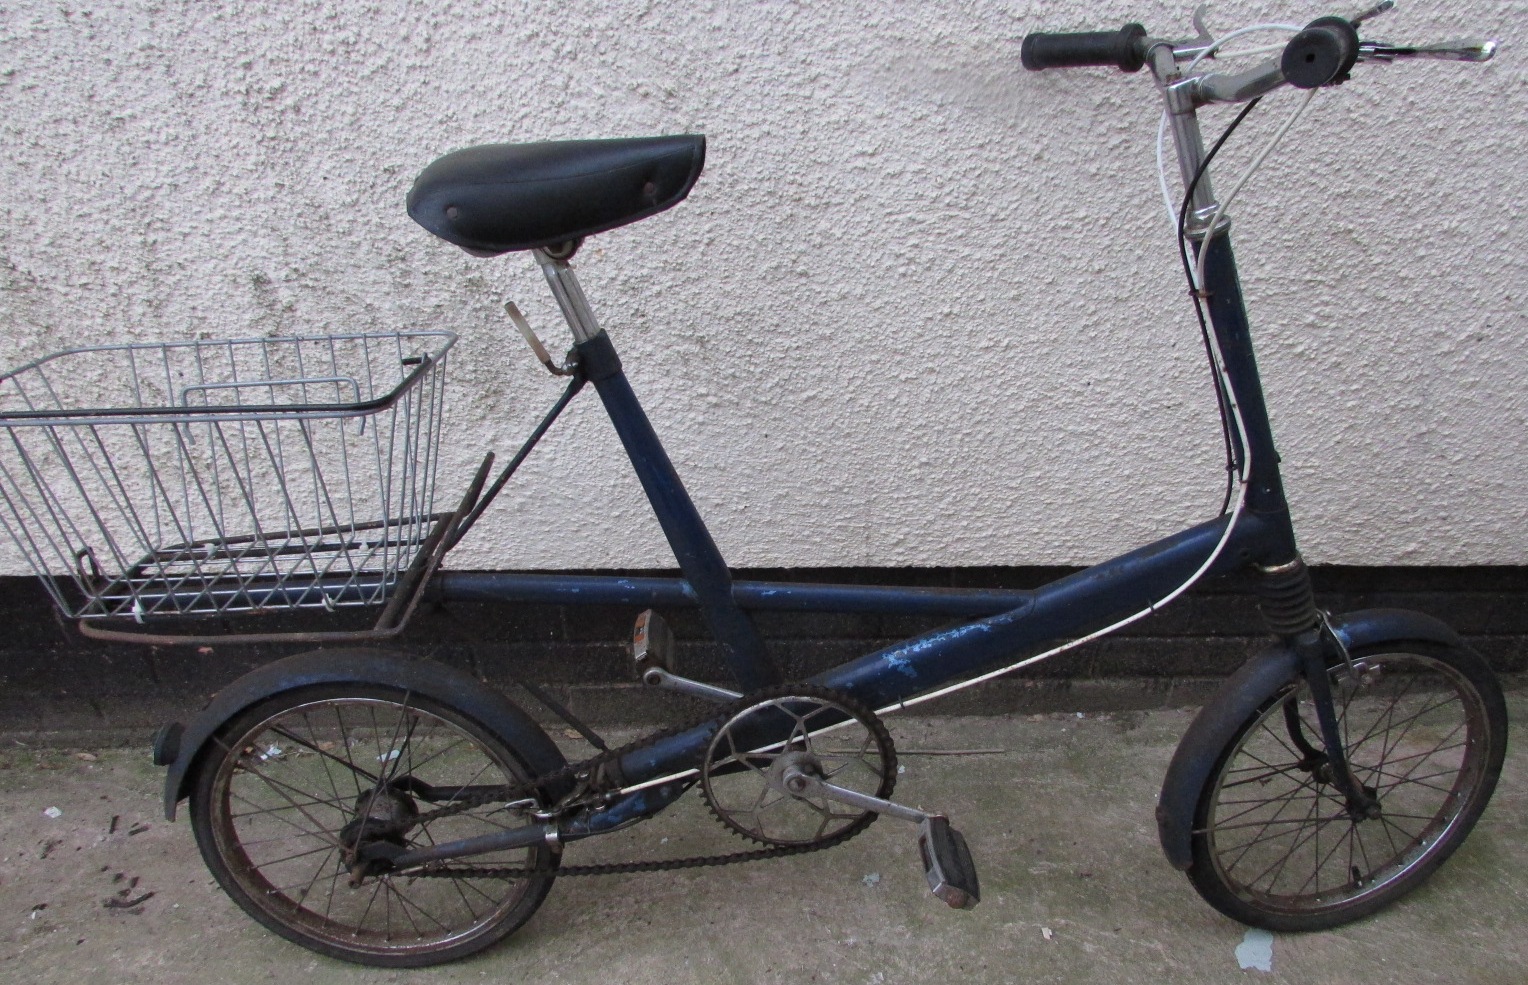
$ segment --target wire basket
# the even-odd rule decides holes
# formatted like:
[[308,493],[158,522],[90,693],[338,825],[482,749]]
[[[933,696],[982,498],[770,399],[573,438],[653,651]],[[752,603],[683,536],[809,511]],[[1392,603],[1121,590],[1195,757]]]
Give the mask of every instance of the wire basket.
[[0,521],[66,616],[85,620],[248,612],[258,610],[376,605],[387,601],[446,515],[434,512],[434,489],[447,353],[456,340],[450,332],[413,332],[96,346],[57,353],[0,376]]

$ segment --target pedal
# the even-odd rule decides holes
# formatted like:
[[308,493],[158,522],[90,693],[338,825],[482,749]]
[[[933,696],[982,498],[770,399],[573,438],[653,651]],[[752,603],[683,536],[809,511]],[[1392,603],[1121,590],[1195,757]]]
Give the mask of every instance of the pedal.
[[970,910],[979,902],[979,884],[973,859],[963,836],[950,825],[948,818],[940,815],[930,815],[920,824],[918,845],[929,887],[933,894],[953,908]]
[[717,702],[731,701],[741,697],[740,693],[683,677],[673,672],[675,648],[674,637],[665,620],[653,610],[645,610],[638,617],[634,628],[632,650],[633,666],[639,679],[646,685]]
[[778,782],[786,792],[798,797],[815,797],[919,824],[918,846],[928,884],[933,894],[953,908],[970,909],[979,902],[979,885],[973,859],[963,836],[951,826],[946,816],[933,814],[827,782],[820,776],[820,769],[796,762],[786,762],[778,774]]
[[642,612],[637,618],[633,632],[632,655],[635,670],[639,679],[643,679],[647,671],[654,668],[670,672],[674,672],[674,658],[675,645],[673,633],[663,618],[650,608]]

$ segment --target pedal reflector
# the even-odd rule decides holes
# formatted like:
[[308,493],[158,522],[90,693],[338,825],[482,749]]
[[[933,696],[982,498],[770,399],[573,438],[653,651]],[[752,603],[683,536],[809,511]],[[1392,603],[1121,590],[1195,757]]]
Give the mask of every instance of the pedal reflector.
[[632,653],[633,665],[639,679],[643,679],[647,670],[657,668],[673,673],[675,669],[674,662],[675,641],[672,632],[665,621],[653,610],[649,609],[642,612],[637,618],[633,633]]

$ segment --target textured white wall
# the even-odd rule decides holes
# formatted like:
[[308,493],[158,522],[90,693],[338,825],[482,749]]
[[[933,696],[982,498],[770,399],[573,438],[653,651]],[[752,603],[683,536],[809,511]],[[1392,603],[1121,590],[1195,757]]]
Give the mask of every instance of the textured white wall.
[[[1188,0],[673,3],[613,0],[563,2],[113,3],[7,0],[0,24],[0,363],[86,342],[421,326],[460,331],[442,486],[453,498],[484,448],[508,452],[557,392],[499,312],[503,298],[517,298],[543,332],[563,339],[539,274],[524,257],[480,261],[429,238],[402,210],[413,175],[440,153],[476,142],[707,132],[709,166],[689,201],[669,213],[591,240],[576,263],[587,291],[727,556],[736,565],[939,565],[1088,563],[1212,515],[1221,493],[1218,435],[1201,353],[1154,180],[1155,96],[1145,73],[1021,71],[1018,43],[1029,30],[1108,28],[1139,18],[1156,34],[1187,34]],[[1235,208],[1239,256],[1302,543],[1315,562],[1515,565],[1528,562],[1527,237],[1528,79],[1516,37],[1528,28],[1528,3],[1497,0],[1410,0],[1374,30],[1395,41],[1484,33],[1508,41],[1492,65],[1419,64],[1361,68],[1352,84],[1327,92]],[[672,562],[591,393],[455,558],[458,566],[662,566]],[[1297,98],[1287,90],[1266,101],[1224,153],[1236,173]],[[1218,2],[1213,27],[1333,12],[1326,4]],[[1205,114],[1212,136],[1230,113]]]

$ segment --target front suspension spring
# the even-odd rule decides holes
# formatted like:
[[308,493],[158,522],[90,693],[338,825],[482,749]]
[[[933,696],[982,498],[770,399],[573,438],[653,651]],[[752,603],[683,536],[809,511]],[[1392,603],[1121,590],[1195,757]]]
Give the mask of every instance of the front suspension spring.
[[1276,567],[1259,569],[1262,575],[1258,582],[1257,589],[1260,599],[1259,608],[1270,631],[1279,637],[1291,637],[1318,627],[1322,618],[1315,604],[1313,588],[1309,571],[1303,560],[1297,556],[1293,561]]

